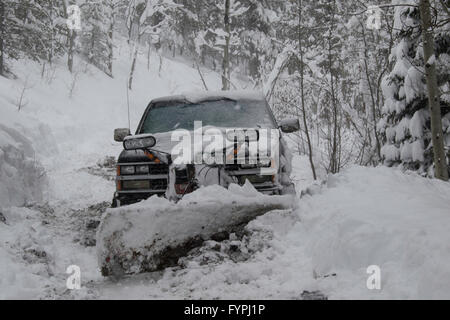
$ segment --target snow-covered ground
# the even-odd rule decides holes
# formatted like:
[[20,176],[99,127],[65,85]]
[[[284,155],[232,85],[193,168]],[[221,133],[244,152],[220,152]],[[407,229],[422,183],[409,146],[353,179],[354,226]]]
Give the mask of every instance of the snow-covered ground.
[[[62,63],[47,71],[42,79],[40,67],[33,63],[16,64],[17,81],[0,78],[0,101],[2,109],[0,126],[0,299],[22,298],[31,299],[178,299],[235,298],[270,299],[275,298],[298,299],[324,296],[331,299],[450,298],[450,185],[384,167],[376,168],[352,167],[335,176],[328,177],[323,185],[313,183],[307,158],[294,156],[292,176],[299,192],[296,209],[273,211],[254,220],[244,229],[222,242],[210,241],[178,261],[178,266],[159,272],[128,276],[117,282],[101,277],[94,242],[96,229],[101,216],[109,205],[114,189],[114,167],[109,157],[116,157],[122,147],[112,141],[113,128],[127,126],[126,79],[130,65],[128,49],[120,48],[115,67],[115,77],[111,79],[93,68],[78,63],[76,76],[69,75]],[[193,90],[202,90],[203,86],[197,71],[182,62],[165,59],[159,74],[159,59],[155,54],[151,70],[138,67],[130,97],[132,126],[135,127],[147,103],[155,97]],[[66,287],[66,270],[71,264],[81,267],[82,289],[70,291]],[[366,283],[369,276],[366,271],[372,264],[381,268],[381,290],[368,290]],[[208,88],[220,89],[220,75],[204,70]],[[21,111],[17,109],[23,91]]]
[[[227,233],[239,231],[241,227],[257,217],[272,211],[292,208],[295,201],[293,195],[277,196],[272,196],[260,194],[248,181],[242,186],[231,184],[227,190],[219,185],[214,185],[203,187],[195,192],[187,195],[177,203],[155,196],[138,204],[107,210],[98,229],[97,238],[97,247],[100,264],[104,274],[135,274],[147,271],[153,271],[176,264],[176,260],[198,245],[198,239],[206,240],[217,239],[217,234],[226,239]],[[171,254],[167,254],[170,247]]]

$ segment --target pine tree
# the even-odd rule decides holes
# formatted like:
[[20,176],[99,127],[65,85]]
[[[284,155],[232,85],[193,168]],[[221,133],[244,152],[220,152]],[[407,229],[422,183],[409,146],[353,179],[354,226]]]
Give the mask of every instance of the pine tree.
[[128,37],[129,44],[133,46],[132,50],[133,54],[132,63],[128,82],[128,86],[131,91],[132,87],[132,84],[138,56],[140,42],[144,35],[158,35],[163,32],[165,26],[169,23],[168,21],[171,17],[169,12],[180,7],[171,0],[159,0],[155,1],[143,0],[131,0],[127,5],[125,14]]
[[[425,76],[421,19],[417,1],[410,1],[411,5],[407,7],[403,6],[396,8],[394,26],[397,31],[398,41],[391,54],[394,64],[392,71],[383,81],[383,92],[386,100],[383,110],[383,118],[380,124],[381,133],[385,136],[386,142],[382,149],[385,165],[400,165],[406,169],[415,170],[425,175],[434,176],[433,167],[433,147],[431,131],[430,114]],[[435,37],[434,41],[435,53],[433,60],[426,63],[435,63],[437,71],[438,85],[441,95],[440,104],[444,136],[444,143],[447,150],[447,159],[450,145],[450,100],[448,96],[448,78],[450,73],[448,66],[450,59],[449,53],[450,35],[448,27],[445,23],[443,27],[435,26]],[[439,17],[435,15],[434,20],[439,21]]]
[[109,59],[108,35],[109,31],[107,27],[108,21],[109,19],[107,9],[102,0],[93,0],[85,3],[81,6],[83,19],[82,20],[82,32],[81,36],[82,54],[88,62],[108,74],[109,69],[107,66]]
[[30,1],[20,0],[16,1],[12,0],[2,0],[0,7],[0,31],[1,35],[0,44],[1,51],[0,62],[0,74],[4,75],[8,72],[7,61],[11,59],[28,58],[38,62],[46,62],[51,63],[56,58],[62,55],[64,51],[64,38],[61,33],[65,25],[63,18],[64,12],[57,0],[42,0]]

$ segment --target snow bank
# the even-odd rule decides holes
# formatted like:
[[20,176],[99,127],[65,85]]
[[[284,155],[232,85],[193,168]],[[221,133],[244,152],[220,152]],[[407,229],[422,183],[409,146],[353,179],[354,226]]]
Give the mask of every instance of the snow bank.
[[217,185],[202,188],[191,194],[187,195],[179,202],[175,204],[163,198],[153,197],[148,200],[132,206],[108,210],[103,217],[102,223],[97,234],[97,243],[99,263],[105,275],[125,273],[137,273],[145,271],[154,271],[177,262],[178,258],[186,254],[189,250],[216,235],[223,232],[228,232],[260,215],[276,209],[284,209],[292,207],[293,197],[289,196],[266,196],[256,191],[251,184],[247,183],[243,186],[231,185],[228,190]]
[[45,228],[42,224],[38,222],[38,213],[32,210],[24,208],[11,208],[3,210],[4,222],[0,221],[0,268],[1,272],[0,281],[0,300],[9,299],[35,299],[42,294],[45,286],[51,283],[50,278],[53,274],[53,270],[50,263],[51,257],[47,252],[48,246],[53,242]]
[[[374,169],[355,167],[329,179],[328,188],[313,196],[304,198],[301,202],[299,212],[302,222],[295,229],[299,236],[303,235],[308,251],[311,255],[315,272],[318,276],[337,274],[335,278],[326,280],[326,290],[335,298],[397,298],[417,299],[450,298],[450,234],[447,229],[450,224],[450,184],[439,181],[425,179],[413,174],[404,174],[398,170],[382,167]],[[367,276],[366,269],[372,265],[379,265],[382,273],[382,290],[374,292],[367,290],[366,285]]]
[[58,152],[55,141],[50,128],[39,120],[25,113],[23,110],[19,111],[15,101],[14,102],[18,83],[0,76],[0,103],[2,107],[2,115],[0,118],[0,209],[12,206],[21,206],[27,203],[42,201],[47,187],[47,177],[44,169],[41,163],[42,158],[59,153]]
[[44,169],[36,159],[35,152],[33,147],[31,141],[16,130],[5,126],[0,123],[0,207],[21,206],[27,203],[42,200],[47,181]]
[[[304,291],[314,292],[318,291],[330,299],[419,299],[450,298],[450,234],[447,229],[450,224],[450,184],[426,179],[414,174],[405,174],[398,170],[384,167],[376,168],[353,167],[335,176],[331,176],[325,186],[312,188],[300,200],[298,209],[293,212],[285,211],[273,211],[252,221],[246,228],[249,234],[247,239],[237,240],[230,236],[229,243],[234,249],[230,254],[226,249],[226,244],[209,241],[202,247],[198,256],[193,254],[183,264],[183,268],[169,268],[162,275],[151,279],[105,288],[101,295],[106,298],[193,299],[301,299]],[[367,268],[372,265],[378,265],[381,269],[381,290],[368,290],[366,285],[368,277]],[[233,259],[234,254],[240,254],[244,259]]]

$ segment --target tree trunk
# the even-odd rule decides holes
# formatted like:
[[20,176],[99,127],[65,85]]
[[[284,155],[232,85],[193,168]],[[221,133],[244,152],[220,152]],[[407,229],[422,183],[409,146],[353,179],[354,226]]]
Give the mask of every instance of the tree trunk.
[[230,0],[225,0],[225,8],[224,27],[226,35],[225,38],[225,43],[223,60],[223,64],[222,69],[223,67],[222,82],[222,90],[230,90],[230,60],[229,56],[230,36],[230,16],[229,18],[230,12]]
[[152,41],[148,40],[148,45],[147,60],[147,67],[148,71],[150,70],[150,66],[151,50],[151,42]]
[[94,64],[95,66],[95,57],[94,53],[95,43],[95,36],[97,33],[97,27],[94,27],[92,31],[91,37],[90,40],[91,40],[90,47],[89,56],[89,60],[88,60],[90,64]]
[[332,138],[330,166],[330,171],[334,174],[338,172],[337,163],[337,107],[335,89],[333,72],[332,65],[333,65],[331,53],[331,37],[329,40],[329,50],[328,57],[331,86],[331,98],[333,117],[333,134]]
[[54,30],[55,30],[54,26],[53,7],[53,1],[50,1],[49,8],[49,21],[51,26],[50,35],[50,40],[49,38],[50,45],[50,49],[48,53],[48,62],[50,66],[52,65],[54,53],[53,54],[54,48],[54,41],[55,37]]
[[312,172],[314,180],[317,180],[317,177],[314,164],[313,157],[312,145],[311,141],[307,122],[306,117],[305,99],[304,90],[304,58],[303,54],[301,24],[302,26],[302,10],[303,0],[298,0],[299,21],[298,24],[298,41],[300,56],[300,79],[301,95],[302,111],[303,123],[308,145],[308,154]]
[[431,113],[431,126],[433,149],[435,169],[435,177],[448,182],[449,176],[446,156],[444,146],[440,102],[438,90],[436,69],[435,65],[435,61],[429,62],[435,56],[434,43],[434,38],[431,27],[431,22],[430,5],[429,0],[421,0],[419,5],[422,24],[423,46],[425,66],[427,87],[428,91],[429,105]]
[[111,7],[112,12],[111,14],[109,27],[108,32],[108,64],[107,62],[109,76],[113,78],[113,72],[114,46],[113,42],[114,30],[115,20],[114,9],[115,8]]
[[1,1],[0,4],[0,75],[5,75],[5,71],[4,62],[5,59],[4,54],[4,35],[5,23],[4,25],[5,17],[5,9],[3,1]]
[[138,44],[136,44],[136,45],[133,58],[131,69],[129,77],[129,84],[128,86],[129,90],[132,90],[132,85],[133,79],[136,63],[138,52]]
[[333,74],[333,68],[332,45],[332,32],[334,29],[334,22],[336,5],[334,0],[332,9],[333,8],[329,33],[328,44],[328,60],[330,76],[331,86],[331,96],[333,112],[333,131],[331,151],[330,167],[331,173],[335,174],[339,172],[338,159],[338,114],[336,96],[335,82],[335,78]]
[[379,137],[377,130],[377,125],[378,121],[377,116],[377,109],[378,105],[376,104],[374,90],[371,83],[370,78],[368,63],[368,58],[369,60],[367,49],[367,44],[365,30],[364,26],[362,26],[363,39],[364,43],[364,63],[366,79],[370,94],[372,106],[372,110],[373,132],[375,138],[377,155],[378,156],[377,163],[381,158],[381,145]]
[[[74,53],[75,49],[75,40],[77,35],[75,30],[70,30],[69,28],[68,33],[68,56],[67,63],[68,69],[72,74],[73,70]],[[67,9],[68,11],[67,1],[63,1],[62,3],[64,10],[65,18],[67,19],[68,18],[68,14]]]
[[75,30],[70,30],[69,33],[69,41],[68,58],[67,63],[69,71],[72,73],[73,71],[74,54],[75,48],[75,40],[77,35]]
[[197,61],[197,59],[195,59],[195,65],[202,82],[205,89],[207,91],[209,90],[205,80],[202,73],[200,69],[200,67]]

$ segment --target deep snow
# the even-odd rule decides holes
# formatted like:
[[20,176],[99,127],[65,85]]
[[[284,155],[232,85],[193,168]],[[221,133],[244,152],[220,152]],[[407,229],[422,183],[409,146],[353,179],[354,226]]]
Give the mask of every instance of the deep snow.
[[[0,100],[2,111],[0,134],[0,150],[15,147],[20,161],[8,161],[8,169],[2,157],[0,189],[0,299],[22,298],[71,299],[104,298],[108,299],[227,298],[276,298],[301,299],[304,291],[320,291],[330,299],[433,298],[450,298],[450,235],[447,228],[450,223],[450,187],[448,183],[426,179],[392,169],[352,167],[338,175],[329,177],[325,185],[313,184],[307,158],[294,156],[292,176],[302,196],[295,211],[273,211],[252,221],[245,229],[222,242],[209,241],[178,262],[178,266],[158,272],[126,277],[117,283],[100,276],[95,249],[92,245],[95,228],[114,192],[113,164],[102,165],[107,156],[116,157],[121,147],[112,140],[113,128],[127,126],[126,79],[130,66],[128,49],[119,47],[113,80],[97,70],[79,63],[76,78],[65,71],[62,64],[46,71],[44,78],[40,77],[40,66],[29,63],[14,66],[19,80],[0,79]],[[183,63],[164,59],[161,75],[157,63],[149,71],[140,67],[135,74],[135,88],[130,93],[132,126],[134,127],[148,102],[155,97],[202,89],[202,83],[196,70]],[[81,267],[82,289],[71,291],[66,288],[66,268],[74,264]],[[382,291],[369,291],[366,286],[368,265],[378,265],[381,269]],[[220,88],[220,75],[204,70],[209,88]],[[43,167],[46,173],[45,183],[21,167],[30,162],[30,170]],[[28,88],[25,92],[25,105],[17,112],[17,103],[24,87]],[[27,183],[33,190],[24,189],[21,184],[25,176],[37,178]]]
[[99,263],[102,268],[103,274],[113,275],[134,274],[151,271],[156,271],[172,265],[177,260],[203,241],[214,239],[217,235],[231,232],[255,218],[271,211],[293,208],[295,202],[292,195],[284,196],[270,196],[261,194],[248,182],[242,186],[232,184],[226,189],[218,185],[203,187],[188,195],[176,203],[154,196],[147,200],[134,205],[107,210],[103,216],[97,234],[97,247]]
[[[118,284],[109,283],[103,287],[102,296],[109,298],[135,298],[140,297],[157,299],[174,298],[213,299],[217,298],[272,299],[300,299],[304,291],[321,292],[331,299],[425,299],[450,298],[450,236],[446,230],[450,220],[450,185],[439,181],[431,181],[414,174],[407,174],[388,168],[373,168],[353,167],[338,175],[330,177],[326,185],[309,189],[299,202],[299,207],[295,212],[275,211],[258,218],[247,226],[247,236],[237,239],[233,237],[221,244],[211,242],[180,263],[182,267],[169,269],[163,273],[142,275],[134,278],[129,278]],[[381,268],[382,290],[368,290],[366,283],[369,276],[366,268],[374,264]]]

